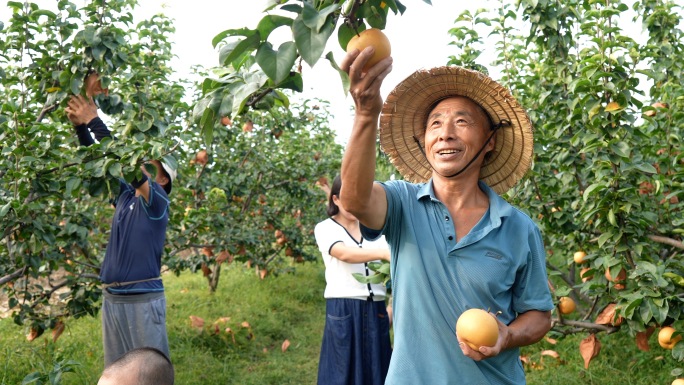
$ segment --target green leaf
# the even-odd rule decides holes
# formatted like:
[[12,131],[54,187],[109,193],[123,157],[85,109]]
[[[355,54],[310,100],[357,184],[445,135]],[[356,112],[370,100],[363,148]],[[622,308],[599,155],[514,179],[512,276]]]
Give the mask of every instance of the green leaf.
[[340,69],[334,58],[332,51],[330,51],[326,56],[326,58],[330,63],[333,68],[337,71],[340,76],[344,93],[346,97],[349,94],[350,82],[349,76],[346,72]]
[[212,44],[213,48],[217,48],[215,47],[228,36],[243,36],[248,37],[253,35],[255,31],[247,28],[241,28],[239,29],[231,29],[221,32],[215,36],[212,40]]
[[684,343],[677,343],[673,348],[671,352],[672,352],[672,357],[680,362],[684,361]]
[[358,33],[366,29],[365,25],[360,25],[356,31],[352,27],[345,23],[341,25],[338,29],[337,38],[338,38],[338,42],[343,51],[346,51],[346,48],[350,40]]
[[68,195],[72,195],[72,192],[78,188],[80,186],[81,182],[81,178],[73,177],[66,182],[66,194]]
[[114,177],[119,178],[123,176],[122,172],[122,168],[120,163],[116,162],[108,166],[108,174]]
[[608,221],[611,225],[616,226],[616,217],[614,212],[612,208],[608,211],[607,217]]
[[614,144],[611,144],[610,149],[616,154],[624,158],[629,158],[630,156],[630,149],[628,145],[628,144],[623,141],[621,141]]
[[650,163],[643,162],[639,163],[633,164],[634,167],[641,171],[645,173],[652,174],[657,174],[657,169]]
[[292,27],[295,41],[298,50],[303,59],[312,67],[313,67],[320,58],[325,48],[327,42],[334,30],[334,24],[330,23],[326,23],[320,32],[316,32],[305,25],[301,18],[297,18],[294,22]]
[[598,239],[598,243],[599,247],[603,247],[603,245],[614,235],[610,232],[609,232],[602,234]]
[[594,183],[586,188],[583,194],[583,198],[585,202],[588,200],[589,196],[592,192],[598,188],[602,187],[602,184],[598,183]]
[[277,85],[281,83],[289,74],[294,64],[297,57],[297,50],[294,42],[289,41],[284,43],[279,47],[277,52],[273,50],[270,43],[265,43],[261,45],[257,51],[256,56],[257,62],[267,76]]
[[[303,79],[301,74],[297,72],[292,71],[289,75],[283,82],[278,85],[280,88],[293,90],[297,92],[303,92],[304,88],[303,87]],[[286,101],[288,98],[283,95],[279,95],[279,99]]]
[[261,19],[257,27],[261,38],[263,41],[267,40],[272,31],[279,27],[284,26],[291,26],[294,20],[291,18],[286,17],[277,15],[267,15]]
[[11,202],[9,202],[7,203],[1,207],[0,208],[0,219],[6,216],[9,211],[9,210],[11,207]]
[[244,54],[247,54],[259,47],[260,39],[258,31],[254,31],[254,33],[235,43],[226,44],[226,45],[222,47],[219,53],[219,63],[226,66],[231,65],[233,62]]
[[333,4],[323,9],[319,12],[312,4],[308,2],[304,2],[304,6],[301,15],[301,19],[305,25],[315,33],[320,33],[322,28],[328,21],[328,16],[339,8],[339,4]]

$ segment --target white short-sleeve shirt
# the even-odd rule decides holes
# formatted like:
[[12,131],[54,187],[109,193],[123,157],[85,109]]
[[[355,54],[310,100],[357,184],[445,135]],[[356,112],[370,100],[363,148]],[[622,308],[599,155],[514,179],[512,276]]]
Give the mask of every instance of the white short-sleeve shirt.
[[371,271],[366,269],[366,263],[348,263],[340,260],[330,255],[330,250],[334,244],[341,242],[346,246],[357,247],[366,249],[389,248],[384,236],[374,241],[369,241],[365,239],[354,239],[343,226],[330,217],[315,226],[314,232],[317,244],[325,264],[326,288],[324,294],[324,298],[344,298],[367,299],[372,291],[374,300],[385,299],[386,289],[383,284],[369,284],[365,284],[358,281],[352,274],[357,273],[364,275],[375,274]]

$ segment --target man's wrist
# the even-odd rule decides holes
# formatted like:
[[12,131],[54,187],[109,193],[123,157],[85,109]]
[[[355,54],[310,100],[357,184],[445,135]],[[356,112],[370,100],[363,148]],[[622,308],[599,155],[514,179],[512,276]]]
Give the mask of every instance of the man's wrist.
[[87,123],[85,125],[90,128],[91,127],[98,123],[102,120],[98,117],[100,116],[94,116],[93,118],[89,119]]

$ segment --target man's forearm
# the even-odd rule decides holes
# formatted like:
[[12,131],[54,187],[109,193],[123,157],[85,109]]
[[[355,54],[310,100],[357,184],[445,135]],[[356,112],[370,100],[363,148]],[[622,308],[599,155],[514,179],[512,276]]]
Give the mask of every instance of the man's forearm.
[[377,118],[361,118],[357,116],[354,121],[354,126],[344,154],[341,169],[342,186],[340,193],[340,198],[345,208],[352,213],[364,210],[366,205],[370,202],[371,193],[375,177],[376,155]]
[[542,339],[551,328],[551,313],[540,311],[532,310],[521,314],[509,325],[509,337],[505,347],[507,349],[525,346],[533,344]]
[[76,126],[75,128],[80,145],[84,146],[88,146],[93,145],[94,141],[88,129],[87,125],[83,124]]
[[112,137],[111,133],[108,129],[105,123],[98,117],[91,120],[87,125],[88,129],[95,135],[95,139],[99,142],[106,137]]

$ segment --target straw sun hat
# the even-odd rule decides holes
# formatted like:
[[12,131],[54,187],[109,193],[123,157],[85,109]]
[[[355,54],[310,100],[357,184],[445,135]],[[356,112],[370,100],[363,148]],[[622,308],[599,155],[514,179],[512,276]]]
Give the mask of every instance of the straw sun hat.
[[[397,85],[385,100],[380,119],[380,142],[382,150],[386,153],[393,164],[407,181],[416,183],[429,181],[433,171],[422,151],[428,112],[441,100],[454,96],[466,96],[481,106],[489,115],[494,125],[504,122],[498,130],[495,147],[483,164],[479,178],[499,194],[504,193],[516,184],[530,168],[533,150],[533,132],[529,118],[518,102],[507,89],[482,73],[455,66],[446,66],[429,69],[418,70]],[[415,140],[420,140],[420,145]]]

